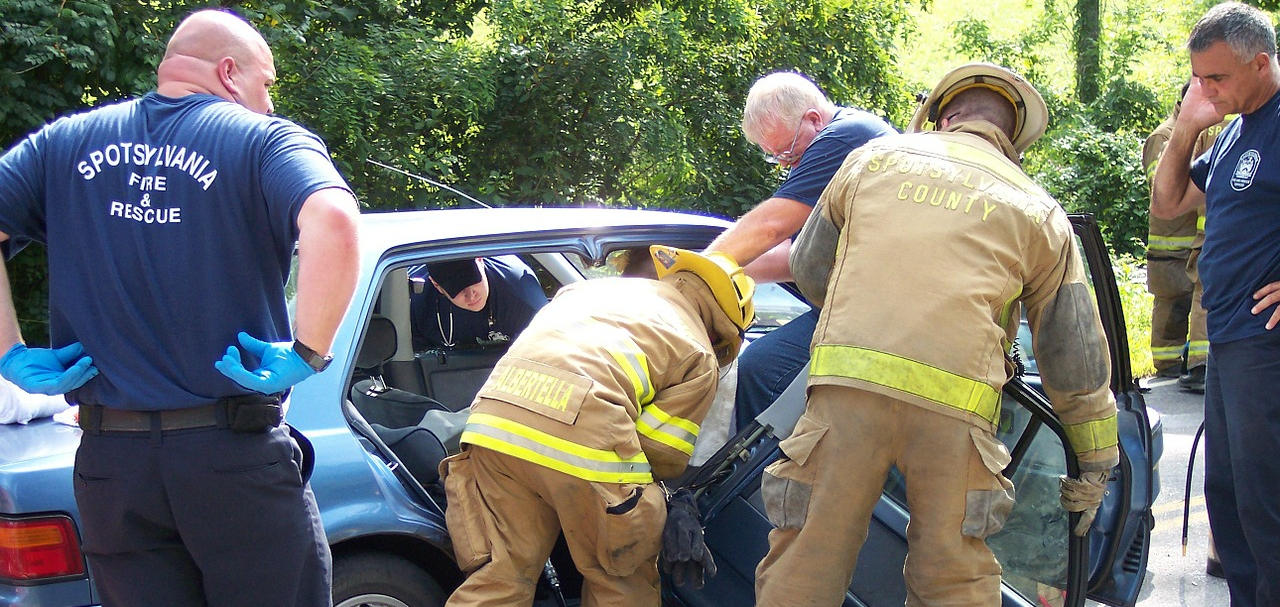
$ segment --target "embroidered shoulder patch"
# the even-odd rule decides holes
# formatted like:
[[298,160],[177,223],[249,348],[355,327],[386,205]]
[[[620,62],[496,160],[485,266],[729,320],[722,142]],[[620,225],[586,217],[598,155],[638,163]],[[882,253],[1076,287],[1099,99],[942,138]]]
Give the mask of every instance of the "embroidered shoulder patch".
[[1230,183],[1232,188],[1236,191],[1242,191],[1246,189],[1251,185],[1260,164],[1261,158],[1259,152],[1255,149],[1250,149],[1243,153],[1239,159],[1231,177]]

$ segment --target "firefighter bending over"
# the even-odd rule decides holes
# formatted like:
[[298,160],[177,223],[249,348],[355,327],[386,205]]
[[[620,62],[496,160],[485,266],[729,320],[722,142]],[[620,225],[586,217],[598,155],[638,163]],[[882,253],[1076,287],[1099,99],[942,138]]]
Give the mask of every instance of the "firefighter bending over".
[[658,605],[660,600],[657,562],[667,510],[662,489],[655,481],[675,477],[685,470],[703,419],[713,399],[720,366],[733,362],[752,317],[753,282],[726,256],[655,246],[652,253],[659,280],[625,277],[585,281],[565,287],[536,316],[497,365],[478,394],[462,437],[463,451],[441,464],[448,499],[447,522],[459,566],[470,575],[447,602],[450,607],[477,605],[530,605],[542,570],[561,530],[584,581],[583,605]]
[[1044,132],[1048,116],[1042,97],[1020,76],[992,64],[968,64],[947,73],[917,112],[908,134],[876,139],[851,153],[824,193],[793,248],[790,267],[805,296],[823,306],[813,340],[807,410],[781,447],[785,456],[766,469],[761,490],[771,522],[770,550],[757,569],[758,606],[838,605],[842,601],[889,469],[896,465],[906,478],[911,516],[904,573],[908,605],[989,605],[999,603],[1001,568],[984,539],[1002,527],[1013,505],[1013,486],[1001,473],[1011,456],[995,435],[1002,386],[1012,377],[1005,355],[1017,332],[1020,305],[1026,307],[1044,385],[1078,456],[1083,478],[1062,480],[1063,506],[1086,514],[1073,532],[1086,534],[1117,456],[1116,404],[1109,390],[1110,368],[1106,340],[1064,209],[1020,170],[1020,154]]

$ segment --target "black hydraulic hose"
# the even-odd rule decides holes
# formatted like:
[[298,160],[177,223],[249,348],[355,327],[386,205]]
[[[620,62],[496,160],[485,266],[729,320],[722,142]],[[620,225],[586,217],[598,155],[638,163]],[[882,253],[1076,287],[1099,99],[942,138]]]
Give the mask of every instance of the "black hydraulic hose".
[[1203,434],[1205,426],[1203,421],[1202,421],[1195,435],[1191,449],[1188,464],[1184,497],[1184,506],[1181,541],[1182,547],[1182,555],[1186,556],[1187,551],[1191,485],[1197,448]]
[[544,565],[544,575],[559,607],[567,607],[566,599],[563,594],[557,572],[551,560],[549,558]]

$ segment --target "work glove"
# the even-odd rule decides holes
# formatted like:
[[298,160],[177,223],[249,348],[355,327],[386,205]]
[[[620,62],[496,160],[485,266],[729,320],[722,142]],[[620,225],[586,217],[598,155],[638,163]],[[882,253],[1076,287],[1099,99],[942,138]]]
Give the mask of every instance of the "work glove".
[[663,543],[660,558],[662,570],[670,575],[677,586],[692,583],[694,588],[702,588],[705,577],[713,577],[717,571],[713,558],[705,543],[699,515],[693,492],[688,490],[679,490],[669,496],[667,503],[667,518],[662,534]]
[[56,395],[76,389],[98,374],[98,370],[92,363],[92,358],[86,355],[81,342],[75,342],[58,349],[30,348],[21,343],[14,344],[0,359],[0,374],[26,392],[35,394]]
[[268,395],[280,393],[314,374],[315,370],[302,359],[293,348],[291,341],[279,342],[264,342],[253,337],[244,332],[239,332],[237,338],[240,346],[259,360],[259,366],[253,370],[247,369],[244,365],[239,351],[236,346],[229,346],[223,357],[214,364],[217,370],[243,387]]
[[1079,521],[1072,531],[1074,535],[1082,537],[1088,533],[1104,495],[1110,471],[1103,471],[1081,472],[1079,478],[1072,478],[1065,476],[1060,476],[1060,500],[1063,508],[1070,512],[1078,512],[1082,513]]

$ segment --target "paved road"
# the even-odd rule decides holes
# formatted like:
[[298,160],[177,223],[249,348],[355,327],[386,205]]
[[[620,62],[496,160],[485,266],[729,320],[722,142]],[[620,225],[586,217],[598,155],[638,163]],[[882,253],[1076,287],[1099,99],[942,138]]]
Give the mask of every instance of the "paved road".
[[1192,482],[1189,535],[1186,557],[1182,556],[1181,531],[1187,464],[1196,430],[1202,421],[1203,396],[1178,391],[1175,379],[1142,380],[1143,385],[1152,388],[1145,396],[1148,407],[1161,413],[1164,427],[1164,452],[1160,462],[1161,488],[1153,513],[1155,520],[1147,574],[1137,605],[1143,607],[1224,607],[1230,603],[1225,581],[1204,574],[1208,541],[1208,523],[1203,494],[1203,440],[1197,449],[1195,474]]

